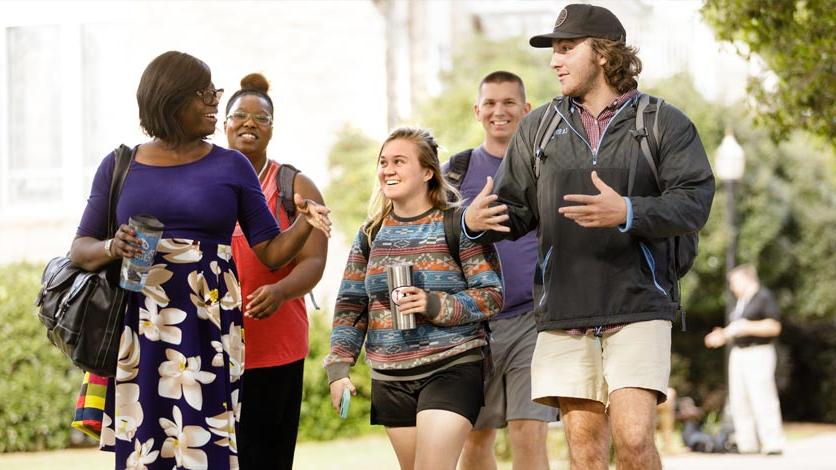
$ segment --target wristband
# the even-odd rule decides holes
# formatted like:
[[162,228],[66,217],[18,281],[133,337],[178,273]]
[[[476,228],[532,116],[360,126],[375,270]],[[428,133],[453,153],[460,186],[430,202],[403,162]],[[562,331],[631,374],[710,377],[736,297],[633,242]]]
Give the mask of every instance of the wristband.
[[113,246],[114,238],[110,238],[104,242],[104,248],[105,254],[109,257],[114,257],[112,250]]

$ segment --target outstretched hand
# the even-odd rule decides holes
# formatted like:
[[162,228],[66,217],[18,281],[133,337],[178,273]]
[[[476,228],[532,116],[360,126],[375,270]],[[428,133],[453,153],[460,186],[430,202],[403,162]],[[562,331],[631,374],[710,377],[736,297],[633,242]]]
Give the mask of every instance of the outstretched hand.
[[498,200],[498,195],[491,194],[493,187],[493,177],[487,177],[485,185],[479,193],[472,201],[465,211],[464,217],[467,230],[471,232],[482,232],[490,230],[501,232],[510,232],[510,228],[502,223],[509,219],[507,206],[502,204],[490,206]]
[[308,223],[313,227],[323,232],[326,236],[330,238],[331,226],[332,224],[328,216],[330,210],[325,206],[310,199],[305,199],[299,194],[295,192],[294,199],[297,213],[303,215]]
[[559,207],[558,212],[583,227],[590,228],[602,228],[615,227],[625,223],[627,215],[627,206],[622,196],[605,183],[598,176],[594,170],[591,175],[593,183],[600,193],[595,195],[570,194],[563,197],[565,201],[580,203],[579,205]]

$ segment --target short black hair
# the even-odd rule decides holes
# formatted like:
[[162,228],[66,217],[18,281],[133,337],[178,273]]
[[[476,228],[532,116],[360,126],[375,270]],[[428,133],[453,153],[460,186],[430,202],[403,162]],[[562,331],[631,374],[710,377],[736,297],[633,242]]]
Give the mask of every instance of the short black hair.
[[269,83],[265,77],[259,73],[250,73],[241,79],[240,83],[241,88],[232,95],[227,102],[226,111],[226,115],[229,115],[232,105],[241,97],[248,95],[257,96],[265,100],[268,104],[270,116],[274,115],[274,107],[273,102],[268,94],[269,88]]
[[168,51],[155,58],[146,68],[141,77],[137,92],[137,102],[139,109],[140,124],[147,135],[164,140],[173,147],[186,142],[188,138],[177,117],[178,112],[188,104],[190,99],[196,98],[195,92],[205,89],[211,85],[211,71],[207,64],[193,56],[179,51]]
[[500,70],[489,73],[480,82],[477,92],[477,101],[481,100],[481,93],[483,85],[487,83],[499,83],[510,82],[517,83],[520,89],[521,96],[524,104],[526,101],[526,93],[523,81],[519,76],[511,72]]

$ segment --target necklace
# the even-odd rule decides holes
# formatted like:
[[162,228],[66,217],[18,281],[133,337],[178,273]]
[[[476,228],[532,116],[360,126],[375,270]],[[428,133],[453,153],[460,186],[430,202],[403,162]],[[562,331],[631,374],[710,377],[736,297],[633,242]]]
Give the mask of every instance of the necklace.
[[269,160],[270,159],[266,159],[261,169],[258,173],[258,178],[260,182],[264,173],[268,166]]

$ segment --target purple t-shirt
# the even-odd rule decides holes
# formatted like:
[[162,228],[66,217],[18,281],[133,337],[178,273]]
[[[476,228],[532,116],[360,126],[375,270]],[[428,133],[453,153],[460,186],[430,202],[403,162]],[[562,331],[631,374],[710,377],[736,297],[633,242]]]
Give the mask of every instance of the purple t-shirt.
[[[538,244],[536,231],[532,231],[515,241],[507,240],[496,242],[495,246],[500,259],[504,286],[504,310],[491,320],[513,317],[533,310],[532,289],[535,267],[537,262]],[[474,149],[464,178],[460,190],[466,205],[480,192],[484,185],[488,176],[494,177],[502,161],[502,158],[491,155],[481,146]]]
[[[214,145],[209,153],[199,160],[190,163],[168,167],[152,166],[132,161],[117,206],[117,219],[119,224],[127,223],[129,216],[143,213],[153,215],[165,225],[163,238],[184,238],[229,244],[237,220],[251,246],[274,237],[279,231],[276,221],[268,208],[257,177],[251,164],[241,153]],[[106,236],[108,196],[115,159],[113,152],[103,159],[94,178],[90,196],[77,232],[77,236],[88,236],[103,240]]]

